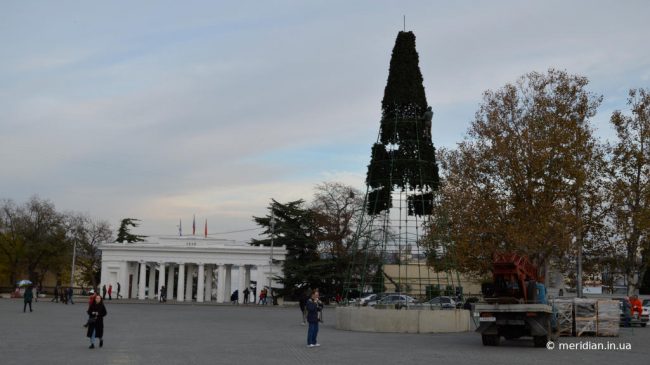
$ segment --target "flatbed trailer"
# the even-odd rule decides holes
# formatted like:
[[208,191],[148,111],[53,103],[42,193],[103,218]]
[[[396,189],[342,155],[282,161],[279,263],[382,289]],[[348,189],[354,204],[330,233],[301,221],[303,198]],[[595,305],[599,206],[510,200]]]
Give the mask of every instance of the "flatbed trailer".
[[557,336],[556,323],[552,306],[545,304],[500,304],[478,303],[475,306],[475,311],[479,313],[480,326],[475,330],[482,335],[482,342],[484,346],[499,346],[501,337],[508,339],[516,339],[522,337],[532,337],[533,341],[535,347],[545,347],[549,341],[557,341]]

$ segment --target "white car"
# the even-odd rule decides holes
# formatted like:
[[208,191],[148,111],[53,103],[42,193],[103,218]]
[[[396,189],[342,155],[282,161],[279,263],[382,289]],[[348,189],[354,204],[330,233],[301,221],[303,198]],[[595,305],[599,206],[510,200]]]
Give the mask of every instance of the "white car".
[[[417,303],[416,299],[407,295],[399,294],[391,294],[384,297],[380,300],[375,303],[377,304],[388,305],[405,306]],[[368,304],[372,306],[374,304]]]
[[650,299],[644,299],[642,305],[642,316],[650,315]]
[[371,302],[375,302],[379,299],[379,295],[377,294],[370,294],[363,297],[359,298],[359,304],[362,306],[366,306]]

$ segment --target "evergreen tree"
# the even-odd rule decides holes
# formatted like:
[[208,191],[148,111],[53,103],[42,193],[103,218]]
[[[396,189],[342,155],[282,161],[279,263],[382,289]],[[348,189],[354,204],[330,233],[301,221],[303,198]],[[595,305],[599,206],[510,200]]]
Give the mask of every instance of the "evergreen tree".
[[[292,296],[299,294],[302,288],[319,288],[326,291],[326,285],[328,269],[332,264],[326,260],[321,260],[318,249],[317,233],[318,229],[312,212],[304,206],[304,200],[291,201],[285,204],[273,200],[268,211],[273,212],[276,223],[273,231],[274,247],[285,246],[287,251],[286,259],[283,263],[283,277],[277,276],[274,279],[283,284],[285,289],[280,292],[281,295]],[[268,237],[260,240],[253,239],[250,245],[261,246],[271,246],[271,214],[264,217],[253,217],[255,222],[266,230],[262,233]],[[259,288],[264,283],[258,283]]]
[[137,222],[141,221],[133,218],[124,218],[121,222],[120,226],[118,230],[118,234],[116,242],[122,243],[126,242],[128,243],[139,242],[143,241],[148,236],[136,235],[130,233],[130,227],[136,228],[140,225]]

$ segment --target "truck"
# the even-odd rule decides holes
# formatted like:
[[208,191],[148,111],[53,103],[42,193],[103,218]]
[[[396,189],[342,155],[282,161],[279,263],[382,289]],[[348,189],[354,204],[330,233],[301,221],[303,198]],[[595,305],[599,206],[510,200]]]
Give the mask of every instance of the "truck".
[[484,300],[473,307],[479,316],[479,325],[475,332],[481,333],[483,346],[499,346],[502,336],[506,339],[517,339],[523,337],[532,337],[534,347],[545,347],[549,341],[557,341],[556,317],[553,308],[547,301],[546,289],[542,283],[543,279],[538,274],[538,270],[530,261],[527,256],[514,253],[494,253],[493,258],[493,279],[491,283],[482,285]]

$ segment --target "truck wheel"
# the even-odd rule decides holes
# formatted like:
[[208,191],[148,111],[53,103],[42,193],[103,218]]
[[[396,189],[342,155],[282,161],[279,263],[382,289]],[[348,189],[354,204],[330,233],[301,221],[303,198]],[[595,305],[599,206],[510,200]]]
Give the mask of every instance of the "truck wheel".
[[546,345],[548,341],[548,336],[534,336],[533,339],[534,343],[534,347],[546,347]]
[[548,342],[552,335],[551,331],[550,320],[546,319],[546,323],[545,327],[546,327],[547,334],[543,336],[535,336],[533,337],[534,347],[546,347],[547,342]]
[[498,335],[482,335],[482,342],[484,346],[498,346],[500,342],[500,336]]

